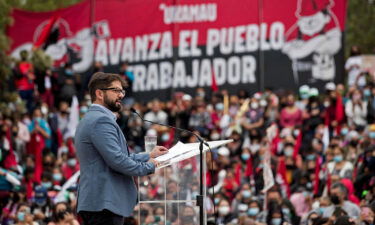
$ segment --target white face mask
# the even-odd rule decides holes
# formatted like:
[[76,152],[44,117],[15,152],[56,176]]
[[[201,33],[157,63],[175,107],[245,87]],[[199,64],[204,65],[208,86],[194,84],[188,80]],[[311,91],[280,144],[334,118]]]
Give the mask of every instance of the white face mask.
[[164,133],[161,138],[163,142],[164,142],[168,141],[170,137],[169,134],[170,133]]
[[252,110],[253,109],[257,109],[259,107],[258,102],[252,102],[251,105]]
[[213,140],[219,140],[220,136],[220,134],[218,133],[212,133],[210,137],[212,141]]
[[147,188],[145,187],[141,187],[140,186],[139,191],[142,195],[147,195]]
[[248,210],[248,205],[244,204],[239,204],[238,206],[238,210],[242,212],[244,212]]
[[258,144],[252,144],[254,145],[250,145],[250,149],[253,154],[256,154],[254,153],[258,152],[259,148],[260,150],[260,145]]
[[225,216],[229,214],[230,210],[229,206],[220,206],[218,210],[220,215]]
[[267,101],[263,99],[260,101],[260,106],[265,107],[267,106]]
[[47,115],[48,113],[48,108],[46,106],[42,106],[41,109],[41,111],[43,115]]

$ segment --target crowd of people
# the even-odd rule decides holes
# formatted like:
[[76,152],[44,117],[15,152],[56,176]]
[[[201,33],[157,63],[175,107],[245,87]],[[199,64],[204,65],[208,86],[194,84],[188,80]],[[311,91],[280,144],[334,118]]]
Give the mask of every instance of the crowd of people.
[[[355,47],[345,66],[348,73],[347,85],[328,82],[322,90],[302,84],[297,92],[282,89],[251,93],[243,89],[236,93],[228,93],[225,89],[214,92],[198,87],[194,93],[175,92],[169,101],[163,102],[157,99],[145,104],[132,99],[130,86],[117,122],[125,135],[130,150],[137,153],[144,151],[144,135],[154,135],[158,136],[158,144],[169,148],[176,144],[176,140],[186,143],[197,142],[194,136],[160,126],[145,123],[130,111],[131,106],[137,110],[145,119],[194,131],[209,141],[225,139],[233,139],[231,143],[208,152],[206,156],[206,176],[207,196],[205,205],[208,224],[267,224],[271,225],[292,224],[358,224],[369,225],[374,224],[375,202],[375,80],[372,75],[360,69],[360,51]],[[85,93],[85,80],[73,72],[71,64],[67,64],[63,70],[55,71],[51,68],[37,70],[31,62],[27,52],[21,52],[21,58],[14,66],[10,88],[19,93],[19,100],[9,104],[0,114],[0,190],[1,224],[80,224],[75,212],[77,182],[79,175],[79,163],[75,155],[74,138],[74,127],[77,119],[73,116],[75,96],[79,99],[78,119],[83,117],[91,103],[89,95]],[[156,174],[138,179],[140,204],[135,208],[134,217],[126,219],[126,224],[142,224],[146,225],[163,224],[199,224],[197,206],[191,202],[183,203],[170,203],[166,206],[146,201],[159,200],[189,200],[194,201],[199,192],[199,160],[194,157],[176,165],[157,170]],[[124,63],[118,71],[130,85],[134,77]],[[265,180],[263,171],[270,167],[273,175]],[[104,71],[99,62],[94,65],[95,71]]]

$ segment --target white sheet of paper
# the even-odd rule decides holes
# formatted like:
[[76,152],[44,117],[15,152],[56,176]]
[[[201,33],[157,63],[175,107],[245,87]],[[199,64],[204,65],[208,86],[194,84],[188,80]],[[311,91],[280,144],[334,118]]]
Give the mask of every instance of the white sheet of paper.
[[[159,169],[192,157],[199,154],[200,153],[199,148],[200,143],[199,142],[195,143],[191,143],[185,144],[179,141],[176,145],[169,149],[169,151],[167,154],[160,156],[154,159],[161,163],[161,165],[157,168]],[[232,139],[228,140],[224,140],[207,142],[211,149],[214,148],[224,145],[233,141]],[[205,152],[209,149],[207,146],[203,145],[203,152]]]

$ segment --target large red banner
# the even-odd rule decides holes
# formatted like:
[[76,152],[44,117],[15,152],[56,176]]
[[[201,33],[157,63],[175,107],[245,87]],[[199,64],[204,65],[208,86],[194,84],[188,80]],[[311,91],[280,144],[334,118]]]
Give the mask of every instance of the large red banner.
[[129,63],[129,68],[134,74],[133,90],[136,97],[148,99],[155,93],[161,98],[167,98],[171,90],[182,90],[190,92],[197,87],[210,87],[213,75],[219,88],[226,88],[233,92],[242,89],[254,92],[265,87],[276,87],[295,88],[303,84],[320,88],[328,81],[342,81],[343,50],[342,41],[346,12],[347,0],[292,0],[288,1],[272,0],[247,0],[237,1],[215,0],[122,0],[97,0],[84,2],[55,12],[36,13],[14,10],[12,14],[15,22],[7,31],[12,40],[11,54],[17,57],[20,50],[32,48],[51,19],[58,17],[54,26],[58,27],[60,32],[59,41],[47,47],[46,51],[55,61],[55,66],[60,66],[74,58],[73,70],[81,73],[87,71],[97,60],[111,71],[117,71],[119,66],[123,61]]

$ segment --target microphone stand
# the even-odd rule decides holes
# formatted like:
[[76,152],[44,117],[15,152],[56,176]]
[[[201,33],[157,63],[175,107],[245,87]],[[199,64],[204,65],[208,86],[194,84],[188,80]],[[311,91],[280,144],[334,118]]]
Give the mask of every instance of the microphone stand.
[[199,207],[199,217],[200,225],[204,225],[204,207],[203,178],[203,145],[205,145],[209,148],[210,148],[209,144],[200,136],[197,134],[189,130],[176,127],[165,124],[163,124],[156,122],[147,120],[142,117],[134,108],[130,108],[130,111],[138,116],[142,121],[167,127],[178,130],[178,131],[182,132],[186,132],[195,136],[199,142],[199,146],[200,166],[200,191],[199,195],[196,196],[197,204]]

